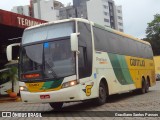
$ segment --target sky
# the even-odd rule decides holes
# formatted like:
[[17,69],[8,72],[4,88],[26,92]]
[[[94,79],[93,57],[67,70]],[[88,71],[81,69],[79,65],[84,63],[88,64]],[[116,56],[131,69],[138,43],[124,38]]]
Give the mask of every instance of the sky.
[[[116,5],[122,5],[123,15],[124,32],[131,35],[136,37],[139,38],[143,38],[146,36],[145,31],[147,27],[147,23],[151,22],[154,18],[154,15],[159,13],[160,15],[160,0],[114,0]],[[0,9],[2,9],[10,11],[13,6],[26,5],[30,4],[29,3],[29,0],[1,0],[0,5]],[[57,0],[59,1],[66,5],[66,4],[70,2],[72,3],[72,0]]]

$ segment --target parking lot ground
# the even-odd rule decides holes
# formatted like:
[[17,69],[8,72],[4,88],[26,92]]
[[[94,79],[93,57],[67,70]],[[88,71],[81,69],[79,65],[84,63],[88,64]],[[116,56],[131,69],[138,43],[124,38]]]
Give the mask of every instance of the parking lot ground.
[[[132,92],[123,94],[113,95],[108,98],[108,102],[105,104],[101,106],[97,106],[95,105],[91,102],[85,102],[65,103],[61,112],[56,113],[49,105],[50,104],[42,104],[36,103],[38,104],[32,104],[20,102],[14,102],[0,103],[0,111],[18,111],[22,112],[33,111],[41,112],[42,116],[46,116],[45,117],[39,119],[44,119],[49,120],[53,118],[59,120],[63,119],[68,120],[77,120],[82,119],[91,120],[89,119],[97,120],[101,119],[114,120],[128,120],[132,119],[139,120],[153,120],[151,119],[159,120],[160,118],[158,117],[107,117],[107,118],[102,116],[106,113],[104,112],[109,113],[105,111],[115,111],[118,113],[121,112],[125,113],[125,111],[128,112],[140,111],[140,113],[144,111],[149,111],[152,113],[156,113],[158,110],[160,115],[160,81],[158,81],[156,85],[157,86],[152,87],[148,93],[142,95]],[[80,111],[83,113],[74,113],[74,111]],[[20,119],[35,119],[33,118],[18,118]],[[67,114],[65,113],[67,110]],[[16,119],[18,119],[17,118],[13,118]],[[101,111],[103,112],[98,112]],[[112,112],[110,113],[113,114]]]

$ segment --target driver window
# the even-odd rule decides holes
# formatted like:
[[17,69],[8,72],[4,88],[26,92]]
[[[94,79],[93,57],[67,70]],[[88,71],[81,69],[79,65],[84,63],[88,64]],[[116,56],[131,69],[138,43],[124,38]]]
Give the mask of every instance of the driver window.
[[86,52],[86,47],[81,47],[80,45],[79,50],[80,54],[79,55],[79,72],[80,76],[79,74],[80,77],[85,75],[86,71],[86,68],[85,70],[86,66],[86,62],[87,58],[86,55],[87,57]]

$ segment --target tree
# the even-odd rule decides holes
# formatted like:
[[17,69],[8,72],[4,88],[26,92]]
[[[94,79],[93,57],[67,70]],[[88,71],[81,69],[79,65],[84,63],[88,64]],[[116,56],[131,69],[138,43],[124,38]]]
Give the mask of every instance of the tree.
[[155,16],[154,14],[154,20],[149,23],[148,24],[148,28],[147,26],[146,33],[147,35],[145,39],[143,39],[151,43],[153,50],[154,55],[160,55],[160,14],[156,14]]
[[12,92],[14,92],[14,84],[16,84],[16,82],[18,79],[18,71],[17,67],[12,66],[14,67],[9,68],[9,70],[0,75],[0,78],[3,79],[8,79],[8,77],[11,83],[12,81]]

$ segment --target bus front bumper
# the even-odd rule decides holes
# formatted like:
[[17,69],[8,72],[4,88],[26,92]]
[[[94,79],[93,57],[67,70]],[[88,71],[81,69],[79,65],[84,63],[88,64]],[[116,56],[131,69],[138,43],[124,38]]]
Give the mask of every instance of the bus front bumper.
[[79,101],[81,100],[80,93],[80,89],[79,85],[75,85],[77,86],[74,86],[62,89],[56,91],[44,92],[33,92],[35,93],[26,91],[20,91],[21,97],[23,102],[32,103],[43,103],[58,102],[64,102]]

